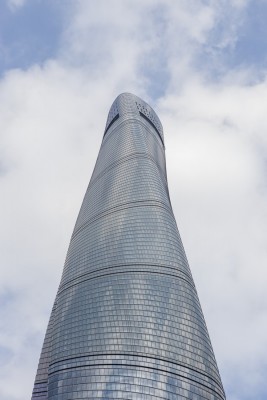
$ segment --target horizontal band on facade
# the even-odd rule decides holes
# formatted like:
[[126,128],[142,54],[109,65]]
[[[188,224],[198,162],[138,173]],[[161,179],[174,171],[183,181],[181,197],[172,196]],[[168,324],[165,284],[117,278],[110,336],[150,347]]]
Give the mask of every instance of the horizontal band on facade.
[[144,152],[133,152],[121,158],[115,162],[112,163],[102,170],[94,179],[89,182],[88,188],[87,190],[92,187],[95,182],[103,176],[109,171],[117,167],[118,166],[130,161],[140,158],[148,159],[148,160],[153,162],[157,167],[160,173],[164,178],[165,184],[167,188],[167,180],[165,171],[162,168],[156,161],[153,157],[148,154]]
[[[139,357],[144,359],[153,360],[164,362],[180,367],[186,370],[192,371],[198,375],[205,377],[209,381],[211,381],[219,387],[222,391],[224,393],[221,383],[211,376],[206,374],[202,371],[192,367],[185,363],[181,364],[173,361],[174,360],[165,359],[157,357],[150,357],[146,355],[130,353],[103,353],[99,354],[95,353],[90,353],[90,354],[64,359],[57,361],[51,363],[49,367],[48,376],[50,377],[65,370],[86,367],[90,368],[91,367],[100,366],[113,367],[123,365],[131,366],[140,368],[145,368],[157,370],[175,375],[181,375],[176,372],[172,371],[168,371],[162,368],[158,368],[147,366],[135,364],[127,363],[123,363],[115,362],[118,360],[112,360],[112,364],[101,362],[94,362],[90,365],[84,364],[77,366],[60,368],[60,366],[56,367],[56,364],[63,362],[64,363],[68,361],[75,360],[83,358],[89,358],[90,356],[92,362],[92,357],[99,356],[107,357],[108,356],[112,357],[113,355],[124,357]],[[51,372],[50,369],[53,368],[57,368],[55,371]],[[206,385],[196,380],[196,382],[204,386]]]
[[[141,268],[144,267],[152,267],[163,268],[172,270],[177,271],[182,274],[186,276],[186,278],[190,281],[192,281],[190,284],[194,286],[194,289],[196,289],[191,276],[177,267],[170,267],[160,264],[130,263],[123,263],[125,264],[120,264],[112,265],[108,267],[100,268],[96,270],[85,273],[78,276],[61,285],[60,284],[59,290],[64,288],[65,285],[72,282],[77,279],[79,279],[88,275],[91,274],[101,271],[109,269],[114,269],[124,267],[131,267],[136,266]],[[142,270],[137,270],[135,271],[139,272]],[[143,271],[146,272],[151,272],[149,271]]]
[[[176,271],[180,274],[183,274],[186,278],[181,277],[181,279],[185,280],[194,290],[196,290],[195,286],[192,280],[192,277],[181,270],[175,267],[175,268],[171,267],[167,267],[161,264],[146,264],[131,263],[127,264],[124,264],[114,265],[107,267],[102,268],[82,274],[70,280],[59,287],[58,295],[59,294],[65,289],[64,285],[65,286],[74,281],[77,279],[81,279],[89,275],[97,273],[102,271],[119,268],[132,267],[137,266],[137,269],[124,271],[118,271],[118,273],[123,272],[142,272],[150,274],[151,273],[157,273],[157,271],[153,271],[153,272],[145,270],[145,267],[151,267],[162,268]],[[178,275],[170,274],[167,273],[163,275],[167,275],[176,276]],[[108,274],[102,274],[100,276],[110,275]],[[82,282],[78,282],[76,283],[80,283]]]
[[47,390],[41,391],[36,392],[34,388],[33,390],[33,394],[36,396],[37,395],[41,395],[42,397],[43,393],[47,393]]
[[36,380],[35,383],[35,385],[39,384],[37,385],[45,384],[48,382],[46,381],[40,381]]
[[190,285],[194,290],[196,290],[195,287],[184,278],[173,274],[166,273],[154,271],[153,272],[151,271],[129,270],[131,271],[122,271],[110,273],[103,274],[99,275],[89,278],[83,280],[79,282],[73,284],[63,289],[58,291],[58,295],[59,295],[66,290],[90,280],[97,279],[106,276],[116,275],[123,274],[140,272],[145,273],[152,275],[156,274],[159,275],[171,276],[178,279],[181,279]]
[[72,238],[71,236],[71,241],[83,230],[91,224],[106,216],[120,211],[137,207],[156,207],[164,209],[166,211],[173,217],[173,213],[171,208],[165,205],[166,204],[157,200],[137,200],[139,201],[128,202],[119,204],[115,206],[111,207],[100,213],[99,213],[92,217],[84,223],[77,228],[78,229],[73,232]]
[[[194,384],[199,385],[203,387],[208,390],[211,394],[215,392],[220,398],[224,400],[223,394],[214,388],[214,386],[211,387],[203,383],[193,379],[185,376],[181,374],[165,370],[161,368],[150,367],[146,366],[142,366],[141,368],[142,368],[155,371],[159,371],[168,374],[174,375],[179,377],[189,382],[194,382]],[[108,367],[112,368],[113,366],[111,365],[102,363],[102,364],[97,363],[92,365],[93,366],[83,365],[70,367],[66,367],[52,373],[47,374],[51,377],[60,373],[64,373],[64,371],[67,371],[75,369],[84,368],[88,369],[96,367]],[[123,363],[121,364],[115,364],[116,367],[129,367],[133,369],[135,368],[139,368],[140,370],[140,366],[132,364]],[[220,387],[217,383],[216,386],[218,386],[222,390],[221,385]]]

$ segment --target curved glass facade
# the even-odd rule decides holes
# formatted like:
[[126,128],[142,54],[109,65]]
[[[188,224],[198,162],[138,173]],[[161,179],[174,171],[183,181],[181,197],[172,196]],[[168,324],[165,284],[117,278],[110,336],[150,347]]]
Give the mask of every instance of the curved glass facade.
[[66,400],[75,399],[131,399],[135,400],[184,399],[225,399],[224,392],[200,304],[174,217],[169,197],[166,173],[163,131],[158,117],[148,104],[132,94],[122,93],[114,102],[109,113],[102,143],[98,157],[72,236],[61,281],[49,323],[39,363],[32,399]]

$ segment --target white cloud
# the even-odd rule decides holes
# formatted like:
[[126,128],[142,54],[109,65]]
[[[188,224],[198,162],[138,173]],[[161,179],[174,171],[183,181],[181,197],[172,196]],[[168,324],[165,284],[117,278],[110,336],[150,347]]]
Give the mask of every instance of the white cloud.
[[[87,170],[93,168],[95,156],[101,140],[101,135],[93,135],[94,131],[102,131],[105,122],[95,114],[94,101],[98,103],[103,115],[108,111],[100,99],[104,94],[100,81],[97,87],[98,95],[93,82],[86,82],[80,75],[61,67],[56,63],[50,62],[42,69],[36,66],[27,72],[15,71],[10,73],[2,83],[0,96],[1,112],[2,151],[4,162],[1,180],[4,196],[1,197],[2,231],[2,263],[6,268],[1,269],[2,295],[7,304],[3,309],[0,346],[11,351],[12,355],[0,374],[1,384],[1,399],[25,399],[26,387],[29,396],[34,376],[29,376],[24,393],[10,384],[10,380],[16,381],[16,377],[23,364],[24,371],[28,366],[34,375],[36,360],[31,357],[33,350],[29,351],[29,341],[32,341],[32,346],[38,354],[40,350],[40,340],[44,333],[47,316],[56,292],[69,238],[88,178]],[[95,93],[95,98],[92,97],[92,89]],[[8,316],[8,329],[5,322]],[[20,361],[23,354],[25,361]],[[95,155],[90,158],[91,151]]]
[[[267,280],[266,264],[267,252],[267,218],[266,157],[267,148],[266,137],[267,121],[263,105],[266,101],[267,91],[266,82],[252,86],[227,85],[223,83],[214,85],[194,81],[186,87],[183,93],[178,96],[166,96],[160,106],[166,133],[167,161],[171,196],[184,242],[200,296],[219,363],[229,399],[240,399],[259,398],[262,391],[267,390],[259,382],[264,382],[266,353],[267,307],[265,292]],[[235,369],[239,371],[236,379]]]
[[[248,1],[229,2],[165,1],[76,1],[66,5],[66,27],[57,59],[48,61],[42,66],[35,65],[26,71],[12,70],[0,81],[0,106],[1,158],[0,173],[2,192],[0,209],[2,225],[1,240],[2,268],[0,272],[2,308],[0,344],[0,356],[5,362],[0,371],[0,397],[4,400],[21,400],[29,396],[47,320],[60,277],[68,243],[79,207],[97,156],[108,110],[115,96],[122,91],[132,91],[155,105],[165,129],[169,183],[172,202],[204,310],[229,400],[257,398],[264,392],[267,329],[265,292],[266,284],[266,175],[267,119],[265,109],[267,94],[267,79],[250,70],[228,72],[218,83],[208,81],[197,62],[201,50],[212,52],[215,38],[219,49],[233,49]],[[151,73],[161,79],[164,70],[166,77],[162,98],[155,100],[149,88],[154,86]]]
[[8,7],[13,11],[15,11],[19,8],[20,8],[25,5],[28,0],[7,0]]

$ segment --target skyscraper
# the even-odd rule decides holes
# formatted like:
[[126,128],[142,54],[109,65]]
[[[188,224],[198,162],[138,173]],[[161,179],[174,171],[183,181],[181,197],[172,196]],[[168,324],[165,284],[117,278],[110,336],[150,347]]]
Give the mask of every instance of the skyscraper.
[[61,281],[51,315],[40,359],[32,399],[38,400],[106,399],[158,400],[163,399],[225,399],[224,392],[200,304],[174,217],[169,197],[166,173],[163,132],[160,120],[149,105],[133,94],[123,93],[116,98],[109,112],[103,139],[97,161],[72,234]]

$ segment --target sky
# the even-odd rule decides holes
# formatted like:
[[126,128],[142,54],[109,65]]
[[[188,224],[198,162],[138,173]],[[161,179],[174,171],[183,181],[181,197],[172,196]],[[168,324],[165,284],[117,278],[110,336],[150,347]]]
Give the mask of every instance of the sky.
[[173,208],[198,292],[228,400],[267,399],[267,168],[267,0],[0,0],[0,219],[0,400],[22,400],[30,398],[43,339],[52,305],[59,283],[72,230],[99,151],[108,111],[115,97],[122,92],[132,92],[146,101],[155,109],[164,127],[169,188]]

